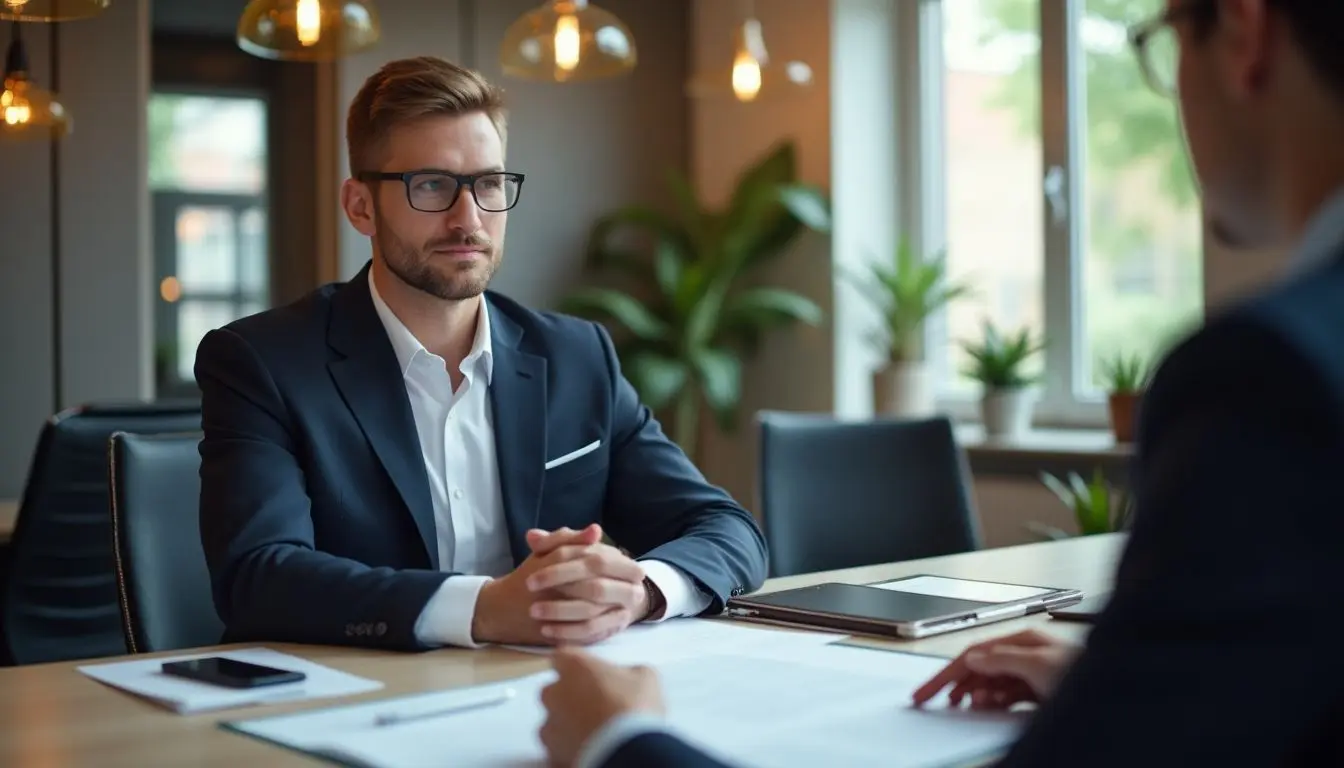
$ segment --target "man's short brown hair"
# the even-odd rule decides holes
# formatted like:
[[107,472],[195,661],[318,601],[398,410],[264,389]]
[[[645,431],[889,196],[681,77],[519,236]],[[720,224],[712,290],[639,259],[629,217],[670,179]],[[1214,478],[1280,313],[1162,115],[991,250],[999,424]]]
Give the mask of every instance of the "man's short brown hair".
[[428,117],[465,115],[475,112],[485,112],[498,131],[503,143],[506,138],[506,113],[501,90],[491,84],[476,72],[438,58],[426,56],[390,61],[367,79],[350,105],[347,117],[347,143],[351,172],[377,170],[388,135],[394,127]]

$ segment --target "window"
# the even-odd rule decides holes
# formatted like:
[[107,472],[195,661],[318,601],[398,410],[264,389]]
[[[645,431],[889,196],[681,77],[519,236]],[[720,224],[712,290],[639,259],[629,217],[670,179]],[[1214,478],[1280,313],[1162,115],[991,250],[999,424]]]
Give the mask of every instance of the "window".
[[265,100],[250,96],[153,93],[150,102],[150,184],[153,191],[156,263],[156,379],[160,396],[182,396],[194,392],[193,367],[197,345],[206,333],[236,319],[263,310],[269,303],[269,234],[266,199],[266,145],[267,113]]
[[1105,419],[1098,361],[1113,354],[1157,355],[1202,313],[1201,214],[1184,150],[1176,103],[1148,89],[1126,36],[1128,26],[1162,11],[1165,0],[1085,0],[924,0],[924,12],[938,21],[920,26],[919,50],[936,62],[918,97],[939,108],[922,110],[923,119],[937,121],[939,129],[923,132],[942,144],[919,149],[942,159],[942,172],[925,175],[919,203],[922,232],[940,228],[950,277],[972,284],[974,295],[949,309],[944,322],[930,324],[942,396],[954,413],[977,397],[977,387],[959,374],[965,358],[960,343],[977,338],[986,319],[1006,330],[1027,328],[1049,340],[1036,416],[1043,422],[1099,423]]

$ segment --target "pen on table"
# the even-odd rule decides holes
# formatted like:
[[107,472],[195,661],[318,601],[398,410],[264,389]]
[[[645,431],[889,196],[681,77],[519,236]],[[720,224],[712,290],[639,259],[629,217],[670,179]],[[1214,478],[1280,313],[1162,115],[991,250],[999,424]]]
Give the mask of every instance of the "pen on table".
[[507,688],[499,691],[492,691],[483,695],[459,702],[453,705],[428,711],[404,714],[392,713],[387,713],[376,715],[374,721],[374,726],[386,726],[427,719],[483,708],[500,705],[512,699],[516,693],[513,688]]

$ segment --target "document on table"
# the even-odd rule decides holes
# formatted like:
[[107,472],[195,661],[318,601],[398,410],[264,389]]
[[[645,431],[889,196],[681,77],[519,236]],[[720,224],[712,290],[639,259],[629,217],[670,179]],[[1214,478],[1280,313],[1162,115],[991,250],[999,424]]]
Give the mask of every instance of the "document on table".
[[[835,645],[780,645],[732,653],[682,658],[658,665],[668,708],[668,729],[731,764],[760,768],[813,767],[821,765],[869,765],[893,768],[955,765],[991,756],[1009,746],[1023,723],[1021,713],[984,714],[948,709],[944,698],[920,710],[910,706],[911,692],[946,663],[947,659]],[[544,672],[504,683],[225,724],[227,728],[347,764],[375,768],[419,768],[450,764],[457,768],[516,768],[545,765],[544,749],[536,736],[545,716],[538,695],[555,673]],[[427,716],[389,725],[376,725],[380,715]]]
[[[637,624],[606,640],[585,648],[588,653],[613,663],[653,665],[706,654],[767,647],[812,647],[833,643],[848,637],[842,634],[769,629],[726,620],[683,618],[654,624]],[[554,648],[547,646],[527,646],[509,645],[510,649],[532,653],[550,653]]]
[[[250,648],[213,653],[199,653],[163,658],[96,664],[77,667],[78,671],[91,678],[139,696],[183,714],[262,704],[359,694],[382,689],[383,683],[353,675],[297,657],[264,648]],[[164,674],[160,669],[165,662],[219,656],[280,669],[304,672],[306,680],[251,689],[233,689]]]

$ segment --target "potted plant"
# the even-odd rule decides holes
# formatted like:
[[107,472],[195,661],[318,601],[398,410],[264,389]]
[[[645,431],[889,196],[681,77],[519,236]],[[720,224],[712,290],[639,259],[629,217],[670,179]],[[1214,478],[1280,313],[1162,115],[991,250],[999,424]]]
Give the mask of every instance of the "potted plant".
[[1035,376],[1028,374],[1025,368],[1029,359],[1044,348],[1044,343],[1035,339],[1027,328],[1006,336],[989,321],[984,322],[984,337],[979,342],[962,344],[972,363],[963,372],[983,386],[981,405],[982,417],[986,438],[1016,438],[1030,429],[1033,404],[1031,386],[1035,381]]
[[[1106,480],[1101,469],[1096,468],[1091,481],[1086,481],[1077,473],[1068,473],[1067,482],[1049,473],[1041,473],[1041,480],[1072,512],[1080,535],[1092,535],[1122,531],[1127,528],[1133,511],[1133,497],[1125,491]],[[1059,539],[1072,537],[1069,533],[1060,529],[1038,523],[1032,523],[1027,526],[1046,539]]]
[[852,280],[856,287],[867,296],[881,315],[882,321],[875,335],[885,358],[881,367],[873,373],[874,413],[907,418],[932,415],[934,408],[932,373],[925,357],[923,346],[925,321],[935,312],[969,292],[969,286],[949,283],[946,278],[946,264],[941,255],[933,260],[921,259],[907,241],[901,240],[893,264],[872,263],[866,277]]
[[588,238],[588,266],[625,278],[628,287],[587,286],[565,298],[561,310],[604,322],[612,331],[623,370],[646,406],[660,414],[669,434],[693,460],[697,458],[702,410],[707,407],[725,431],[735,427],[741,398],[743,365],[767,334],[802,324],[820,325],[824,311],[807,296],[760,282],[753,273],[789,247],[805,230],[828,231],[830,224],[829,203],[821,190],[797,181],[795,147],[787,142],[778,145],[740,175],[730,200],[722,209],[713,209],[697,200],[688,180],[676,172],[670,177],[678,212],[671,216],[641,205],[625,208],[600,218]]
[[1130,443],[1134,441],[1138,406],[1147,383],[1150,365],[1139,355],[1117,354],[1100,362],[1100,371],[1104,386],[1108,394],[1110,420],[1115,441],[1119,443]]

